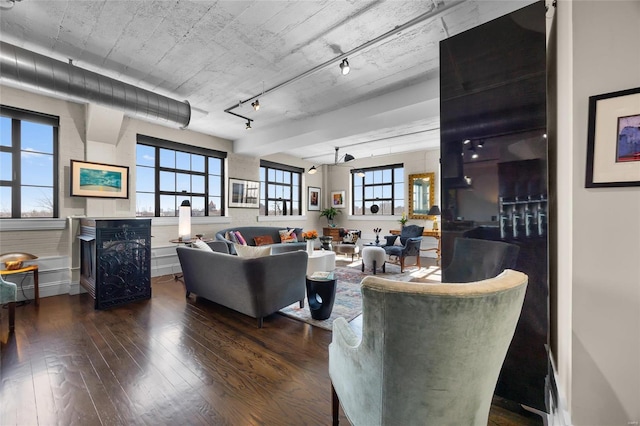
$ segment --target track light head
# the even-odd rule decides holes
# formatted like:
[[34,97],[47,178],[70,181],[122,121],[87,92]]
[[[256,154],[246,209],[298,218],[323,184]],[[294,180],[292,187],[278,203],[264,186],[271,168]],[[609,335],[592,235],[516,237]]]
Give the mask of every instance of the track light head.
[[256,101],[251,103],[251,106],[255,109],[253,110],[257,111],[261,108],[260,107],[259,99],[256,99]]
[[365,175],[364,171],[362,170],[357,170],[356,172],[357,176],[362,177],[366,176]]
[[355,157],[349,154],[345,154],[344,158],[344,162],[348,162],[354,160],[355,158]]
[[344,58],[339,66],[341,70],[342,75],[346,75],[350,72],[350,68],[348,60],[345,57],[345,60]]
[[308,174],[311,174],[312,175],[316,173],[317,172],[317,168],[314,166],[313,166],[308,170]]
[[246,123],[246,128],[247,130],[252,128],[251,126],[251,122],[248,120]]

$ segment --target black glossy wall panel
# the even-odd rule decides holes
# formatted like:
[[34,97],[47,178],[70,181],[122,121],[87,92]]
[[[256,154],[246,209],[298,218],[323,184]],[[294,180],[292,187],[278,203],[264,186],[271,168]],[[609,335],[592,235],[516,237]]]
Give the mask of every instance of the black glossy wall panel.
[[547,196],[548,173],[546,127],[546,62],[545,7],[543,2],[537,2],[511,14],[445,40],[441,42],[441,162],[442,172],[441,199],[442,221],[442,264],[445,268],[451,258],[455,238],[479,238],[504,241],[519,245],[520,253],[516,268],[529,275],[529,284],[521,316],[496,389],[496,394],[512,401],[545,411],[545,380],[548,373],[547,347],[549,338],[548,297],[548,219]]

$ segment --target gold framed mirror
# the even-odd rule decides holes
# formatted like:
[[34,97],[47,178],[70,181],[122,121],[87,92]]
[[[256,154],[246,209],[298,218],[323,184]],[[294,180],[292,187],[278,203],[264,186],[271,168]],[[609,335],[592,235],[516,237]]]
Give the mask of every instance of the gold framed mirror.
[[427,172],[429,173],[411,174],[409,176],[408,189],[409,198],[408,202],[409,206],[409,219],[428,219],[433,220],[433,216],[428,215],[429,210],[435,203],[435,172]]

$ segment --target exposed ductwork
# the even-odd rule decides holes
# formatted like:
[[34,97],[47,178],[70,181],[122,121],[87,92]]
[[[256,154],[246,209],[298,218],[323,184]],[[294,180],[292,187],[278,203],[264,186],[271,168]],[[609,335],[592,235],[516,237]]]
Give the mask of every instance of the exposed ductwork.
[[75,66],[71,63],[65,63],[0,41],[0,80],[8,82],[82,102],[92,102],[123,111],[134,116],[151,120],[162,120],[177,124],[184,128],[190,123],[191,107],[187,101],[178,101]]

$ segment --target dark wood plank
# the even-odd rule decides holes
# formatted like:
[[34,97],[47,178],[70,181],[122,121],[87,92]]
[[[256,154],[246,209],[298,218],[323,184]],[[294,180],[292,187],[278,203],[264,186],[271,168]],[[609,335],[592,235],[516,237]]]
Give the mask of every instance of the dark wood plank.
[[[93,300],[87,295],[47,297],[41,300],[40,307],[28,305],[17,308],[15,333],[2,332],[0,354],[0,425],[96,424],[111,425],[166,424],[215,425],[275,424],[280,425],[319,425],[331,423],[331,390],[328,374],[328,346],[331,340],[331,332],[276,314],[265,318],[264,327],[258,330],[254,319],[203,299],[185,298],[183,285],[171,276],[154,278],[152,299],[102,311],[93,310]],[[498,426],[543,424],[517,407],[497,403],[493,406],[489,424]],[[350,424],[340,411],[340,424]]]

